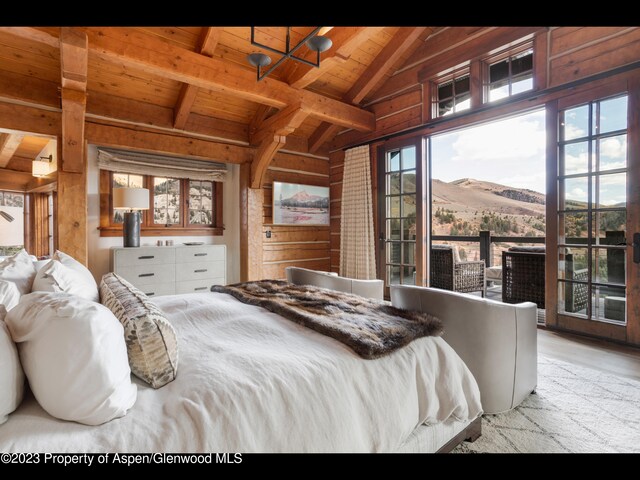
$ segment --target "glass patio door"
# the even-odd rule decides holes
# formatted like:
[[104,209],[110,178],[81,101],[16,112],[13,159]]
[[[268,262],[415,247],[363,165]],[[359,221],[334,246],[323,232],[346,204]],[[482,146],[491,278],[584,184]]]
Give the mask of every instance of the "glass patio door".
[[385,146],[379,150],[378,160],[379,164],[378,193],[379,200],[378,225],[378,259],[380,278],[385,279],[385,288],[392,284],[414,285],[422,273],[422,254],[415,241],[421,241],[425,237],[421,233],[424,223],[422,219],[422,189],[421,141],[412,141],[401,144]]
[[556,266],[557,310],[557,326],[600,336],[625,340],[628,322],[638,323],[630,307],[630,282],[637,283],[627,273],[633,259],[631,246],[633,233],[628,227],[633,208],[637,208],[637,202],[630,198],[631,192],[637,191],[640,179],[631,175],[628,139],[632,133],[629,124],[629,94],[623,91],[580,102],[581,98],[563,99],[558,105],[557,168],[556,175],[557,201],[557,262]]

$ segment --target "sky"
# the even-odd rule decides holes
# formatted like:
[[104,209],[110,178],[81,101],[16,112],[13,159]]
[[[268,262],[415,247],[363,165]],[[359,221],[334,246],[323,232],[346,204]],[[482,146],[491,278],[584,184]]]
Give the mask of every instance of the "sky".
[[[471,178],[545,193],[545,115],[544,108],[530,113],[432,137],[432,177],[447,182],[463,178]],[[627,97],[622,96],[599,101],[599,132],[606,133],[626,129]],[[626,167],[627,145],[626,134],[602,138],[598,147],[600,172]],[[626,177],[624,173],[600,176],[597,188],[594,183],[594,193],[597,189],[598,203],[602,206],[613,206],[626,202]],[[566,140],[577,139],[588,135],[589,109],[588,104],[566,110],[563,126]],[[588,172],[588,143],[584,141],[565,146],[565,173],[570,175]],[[566,199],[586,202],[588,193],[587,179],[583,178],[566,179]]]
[[543,109],[531,113],[432,137],[432,172],[433,178],[448,182],[462,178],[472,178],[545,193],[545,113]]

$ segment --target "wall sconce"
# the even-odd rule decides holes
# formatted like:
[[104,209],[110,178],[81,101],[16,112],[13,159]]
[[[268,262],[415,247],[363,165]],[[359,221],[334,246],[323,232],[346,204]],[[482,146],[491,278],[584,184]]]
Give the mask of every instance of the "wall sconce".
[[35,177],[44,177],[48,176],[51,172],[51,165],[53,161],[53,155],[51,154],[48,156],[40,156],[38,160],[34,160],[32,163],[32,175]]

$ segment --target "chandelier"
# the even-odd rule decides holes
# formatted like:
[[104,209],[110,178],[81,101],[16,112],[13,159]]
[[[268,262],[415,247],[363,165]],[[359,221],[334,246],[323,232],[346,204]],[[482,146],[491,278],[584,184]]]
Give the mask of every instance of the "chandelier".
[[[257,73],[257,81],[261,81],[287,59],[291,59],[310,66],[318,68],[320,65],[320,54],[328,50],[332,45],[332,40],[324,36],[317,35],[322,27],[317,27],[314,29],[296,45],[292,47],[290,41],[290,35],[291,27],[286,27],[286,45],[285,52],[255,41],[255,27],[251,27],[251,44],[283,56],[266,71],[262,71],[263,68],[269,66],[272,60],[268,55],[258,52],[252,53],[247,56],[247,60],[252,66],[256,67]],[[316,62],[312,62],[306,59],[294,55],[305,43],[311,51],[317,52]]]

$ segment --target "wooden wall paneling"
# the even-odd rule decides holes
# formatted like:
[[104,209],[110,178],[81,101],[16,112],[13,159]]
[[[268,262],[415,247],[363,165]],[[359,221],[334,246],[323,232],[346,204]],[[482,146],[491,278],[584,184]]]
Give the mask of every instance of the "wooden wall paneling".
[[33,202],[33,208],[30,219],[32,222],[33,228],[30,234],[32,241],[32,248],[29,253],[38,257],[50,254],[49,249],[49,218],[48,195],[43,193],[34,193],[30,195]]
[[631,30],[631,27],[561,27],[553,29],[550,33],[550,44],[549,55],[553,58],[571,51],[582,48],[588,45],[601,42],[603,39],[622,34]]
[[344,162],[345,152],[341,150],[331,153],[329,162],[330,166],[330,186],[331,194],[330,201],[331,215],[335,218],[331,225],[330,234],[331,271],[339,273],[340,265],[340,226],[341,212],[342,190],[342,181],[344,169]]
[[137,128],[94,123],[92,119],[86,123],[86,138],[94,144],[144,151],[153,151],[170,155],[183,155],[208,160],[213,159],[226,163],[243,163],[248,161],[252,158],[253,152],[250,148],[191,137],[180,134],[170,134],[166,132],[157,132],[145,131]]
[[627,200],[628,204],[627,217],[627,241],[629,245],[627,253],[628,262],[627,269],[627,342],[640,346],[640,264],[633,262],[632,234],[640,232],[640,74],[637,74],[629,80],[628,119],[629,142],[628,147]]
[[[602,72],[636,61],[640,60],[640,28],[632,28],[617,35],[603,38],[601,41],[593,40],[589,43],[584,44],[583,48],[575,47],[566,53],[559,52],[554,48],[553,43],[551,49],[557,53],[550,58],[550,86],[559,85]],[[581,35],[583,31],[577,30],[573,35]],[[596,33],[601,31],[596,29]]]

